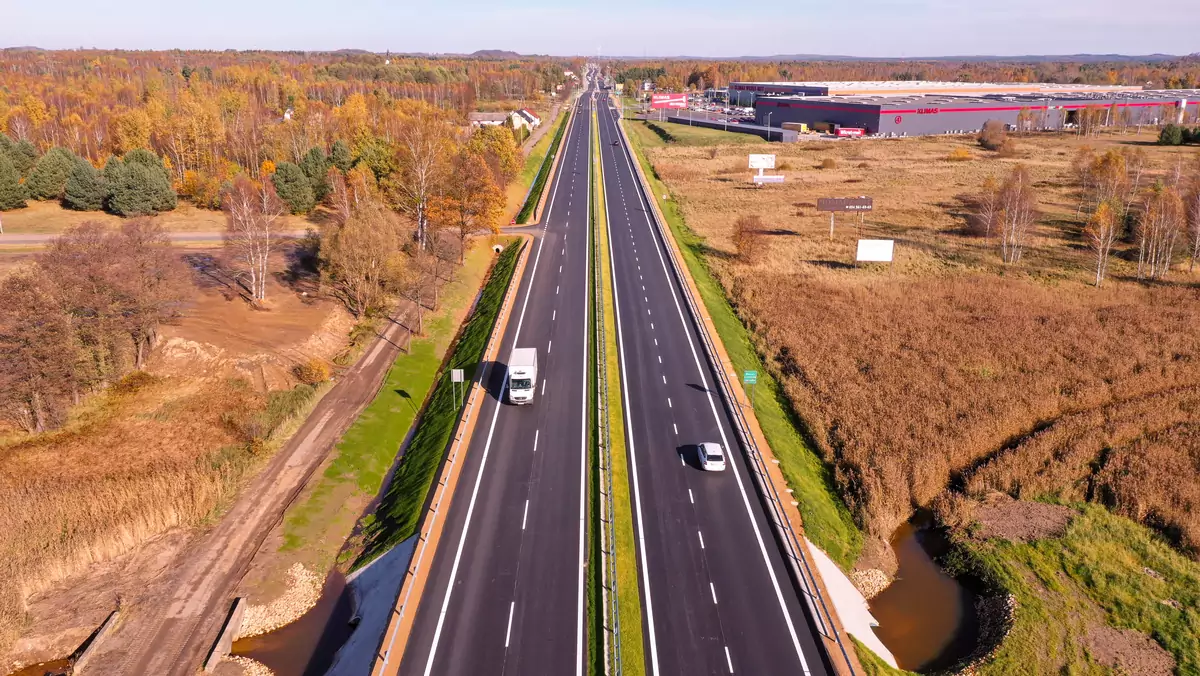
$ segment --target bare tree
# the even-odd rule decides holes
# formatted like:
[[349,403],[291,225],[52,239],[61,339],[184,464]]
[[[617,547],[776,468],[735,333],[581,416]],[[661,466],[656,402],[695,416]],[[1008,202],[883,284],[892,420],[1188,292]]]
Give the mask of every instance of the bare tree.
[[1000,188],[994,177],[989,176],[984,181],[980,194],[975,200],[977,209],[975,227],[981,232],[985,238],[990,238],[992,232],[997,226],[997,220],[999,213],[999,194]]
[[123,300],[123,314],[125,329],[133,342],[135,355],[134,368],[143,368],[148,353],[156,344],[160,325],[179,316],[186,297],[185,270],[176,255],[171,252],[169,239],[160,225],[149,218],[138,218],[124,223],[119,232],[114,235],[116,242],[115,249],[122,252],[121,267],[122,273],[117,281]]
[[426,250],[416,247],[410,257],[393,259],[390,273],[391,285],[398,295],[412,303],[417,315],[416,335],[423,335],[423,319],[426,299],[432,286],[437,284],[431,273],[430,254]]
[[999,215],[997,222],[1000,230],[1002,259],[1007,264],[1015,264],[1019,262],[1027,245],[1028,236],[1037,214],[1037,201],[1028,172],[1023,166],[1016,166],[1002,186],[998,198]]
[[370,200],[353,209],[344,224],[334,224],[326,234],[321,248],[324,268],[330,285],[352,313],[361,318],[382,308],[386,300],[386,285],[394,267],[394,259],[400,256],[405,233],[400,218],[378,200]]
[[1120,234],[1122,221],[1117,214],[1121,204],[1115,200],[1106,200],[1100,204],[1090,218],[1084,232],[1090,246],[1095,253],[1097,258],[1095,280],[1095,286],[1100,287],[1106,275],[1109,256],[1113,245]]
[[1193,271],[1196,260],[1200,255],[1200,177],[1197,177],[1196,184],[1190,192],[1187,201],[1188,234],[1190,253],[1189,274]]
[[244,274],[249,278],[249,291],[254,302],[265,301],[269,256],[277,243],[278,231],[286,208],[277,195],[271,181],[255,182],[243,174],[238,176],[223,196],[222,203],[227,215],[224,241],[226,246],[232,249],[236,258],[242,265]]
[[416,224],[415,238],[420,249],[428,247],[430,202],[441,190],[445,176],[446,159],[451,143],[451,132],[449,126],[432,111],[422,108],[416,112],[402,129],[398,141],[399,176],[392,184],[397,194],[396,201],[402,210],[409,214]]
[[1178,238],[1181,232],[1185,216],[1182,201],[1173,189],[1159,183],[1150,188],[1144,200],[1142,212],[1136,232],[1139,249],[1138,268],[1138,278],[1159,279],[1169,271]]
[[0,281],[0,294],[5,299],[0,305],[0,415],[27,432],[40,433],[55,426],[60,420],[65,398],[75,387],[75,366],[78,350],[70,316],[61,311],[53,283],[37,266],[29,270],[13,273]]

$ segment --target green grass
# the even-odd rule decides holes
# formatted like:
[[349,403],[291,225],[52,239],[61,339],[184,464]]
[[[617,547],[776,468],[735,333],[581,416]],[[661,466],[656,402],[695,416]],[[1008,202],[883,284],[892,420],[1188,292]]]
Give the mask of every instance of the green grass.
[[845,570],[852,568],[862,548],[862,536],[849,511],[836,492],[829,469],[799,432],[802,426],[777,382],[765,368],[751,341],[749,331],[736,315],[725,294],[703,259],[704,241],[687,227],[679,205],[674,199],[664,201],[661,196],[670,192],[657,176],[647,158],[644,143],[646,135],[654,136],[641,122],[629,122],[626,129],[636,130],[629,135],[639,162],[651,185],[651,191],[665,216],[717,331],[737,371],[757,370],[759,374],[753,409],[788,484],[795,492],[807,537]]
[[[1027,543],[996,541],[968,545],[973,556],[1017,598],[1018,606],[1012,630],[982,674],[1038,673],[1091,674],[1110,673],[1086,653],[1088,628],[1101,621],[1117,628],[1134,629],[1150,636],[1175,656],[1178,674],[1200,674],[1200,564],[1182,555],[1151,530],[1096,505],[1075,505],[1080,511],[1062,537]],[[1145,573],[1144,566],[1158,572],[1162,580]],[[1181,604],[1179,611],[1163,602],[1171,599]]]
[[[591,441],[588,465],[588,483],[590,494],[586,524],[590,533],[587,584],[589,640],[589,675],[596,676],[605,673],[608,656],[604,649],[605,638],[604,591],[602,576],[605,569],[602,548],[600,513],[602,496],[602,477],[598,452],[601,436],[598,416],[596,415],[599,380],[597,376],[597,342],[594,328],[588,335],[588,386],[589,400]],[[597,141],[595,135],[597,118],[593,110],[590,121],[594,140],[589,150],[589,156],[592,162],[592,171],[590,185],[592,204],[595,205],[597,189],[595,169]],[[596,283],[594,274],[589,274],[588,315],[591,327],[597,327]],[[589,212],[589,241],[595,254],[596,207]]]
[[567,108],[565,106],[553,123],[553,131],[546,133],[534,144],[526,158],[524,166],[518,177],[518,184],[524,186],[530,186],[537,175],[554,137],[557,133],[557,129],[561,129],[568,114]]
[[850,636],[854,648],[866,676],[918,676],[913,672],[894,668],[874,653],[871,649],[854,637]]
[[680,146],[693,147],[724,145],[741,145],[766,143],[763,139],[755,135],[668,122],[632,120],[627,120],[626,128],[631,136],[637,136],[642,145],[646,147]]
[[[509,244],[499,256],[472,314],[465,324],[451,355],[438,377],[415,432],[401,462],[384,493],[375,514],[363,520],[364,548],[352,568],[358,568],[416,533],[425,500],[450,440],[461,410],[454,398],[453,388],[448,377],[448,370],[456,368],[464,369],[469,383],[479,364],[513,274],[522,242],[518,241]],[[420,407],[420,399],[413,395],[404,399],[416,408]]]
[[[608,406],[612,462],[611,468],[613,487],[613,519],[616,550],[616,563],[623,672],[634,676],[645,674],[645,663],[636,544],[631,497],[621,389],[620,368],[615,325],[616,317],[612,291],[612,273],[608,248],[606,206],[604,197],[602,163],[597,161],[595,212],[603,287],[601,296],[605,321],[604,353],[609,391]],[[599,148],[594,160],[599,160]]]
[[[518,225],[527,223],[540,199],[551,169],[554,163],[554,158],[560,145],[570,118],[569,112],[572,106],[567,105],[567,109],[563,113],[563,119],[553,134],[553,139],[540,165],[531,189],[523,205],[516,218]],[[527,160],[526,170],[529,163]]]
[[426,336],[412,339],[409,351],[396,357],[378,393],[344,434],[335,449],[332,459],[318,480],[287,512],[283,524],[283,551],[294,551],[311,547],[320,539],[326,548],[341,546],[341,537],[323,538],[332,522],[354,522],[360,505],[346,505],[354,495],[367,500],[379,493],[384,477],[411,426],[458,327],[456,319],[473,300],[492,257],[489,247],[478,246],[468,253],[465,266],[459,271],[457,283],[446,286],[442,294],[440,310],[426,319]]

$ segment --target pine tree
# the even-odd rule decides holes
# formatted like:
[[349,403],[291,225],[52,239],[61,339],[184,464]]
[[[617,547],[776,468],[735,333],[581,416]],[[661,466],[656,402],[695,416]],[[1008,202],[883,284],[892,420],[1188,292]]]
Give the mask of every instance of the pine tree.
[[109,193],[107,186],[100,174],[91,164],[84,160],[79,159],[72,168],[69,174],[64,188],[63,205],[70,209],[85,211],[102,209]]
[[272,177],[278,196],[287,204],[292,214],[301,214],[310,211],[315,205],[315,199],[309,178],[299,166],[288,162],[282,162],[276,167],[276,172]]
[[25,185],[31,199],[42,200],[62,199],[64,192],[64,188],[69,174],[79,159],[75,154],[65,148],[57,147],[52,149],[38,159],[27,179]]
[[24,187],[19,180],[19,176],[12,162],[6,153],[0,152],[0,211],[22,208],[26,205],[26,195]]
[[25,176],[38,158],[36,149],[31,143],[25,140],[18,142],[12,140],[4,134],[0,134],[0,154],[7,155],[19,176]]
[[349,171],[353,161],[352,154],[349,147],[344,141],[339,139],[333,143],[330,154],[329,159],[332,165],[344,172]]
[[315,200],[320,203],[330,190],[325,178],[329,166],[329,160],[322,149],[314,146],[302,159],[300,166],[310,181]]
[[110,190],[107,206],[110,211],[121,216],[147,215],[173,210],[177,203],[177,197],[170,184],[169,175],[158,157],[149,151],[138,149],[126,154],[123,160],[112,158],[105,167],[104,178]]

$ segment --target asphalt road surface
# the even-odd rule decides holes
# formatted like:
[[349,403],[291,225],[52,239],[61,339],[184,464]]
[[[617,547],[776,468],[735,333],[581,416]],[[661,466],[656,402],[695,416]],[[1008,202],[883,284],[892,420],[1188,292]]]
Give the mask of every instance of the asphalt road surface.
[[[648,213],[649,208],[633,171],[633,159],[621,140],[607,96],[595,103],[600,111],[600,142],[616,292],[618,341],[627,424],[626,434],[633,495],[648,674],[825,674],[829,669],[765,515],[731,422],[715,384],[715,378],[669,262],[667,250]],[[728,470],[708,473],[699,468],[695,444],[716,441],[726,449]]]
[[589,259],[588,220],[589,207],[590,95],[581,96],[560,150],[562,156],[549,199],[499,352],[503,360],[515,346],[538,349],[538,381],[534,403],[517,407],[501,401],[505,369],[497,368],[471,440],[469,451],[400,667],[401,675],[583,674],[587,652],[585,620],[585,458],[589,446],[587,404],[587,323]]

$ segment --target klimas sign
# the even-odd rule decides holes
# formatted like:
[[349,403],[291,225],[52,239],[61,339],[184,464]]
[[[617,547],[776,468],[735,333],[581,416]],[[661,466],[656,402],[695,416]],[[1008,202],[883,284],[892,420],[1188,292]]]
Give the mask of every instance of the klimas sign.
[[687,106],[687,97],[686,93],[679,93],[677,94],[653,94],[651,98],[651,107],[655,109],[667,108],[674,109],[685,109]]

